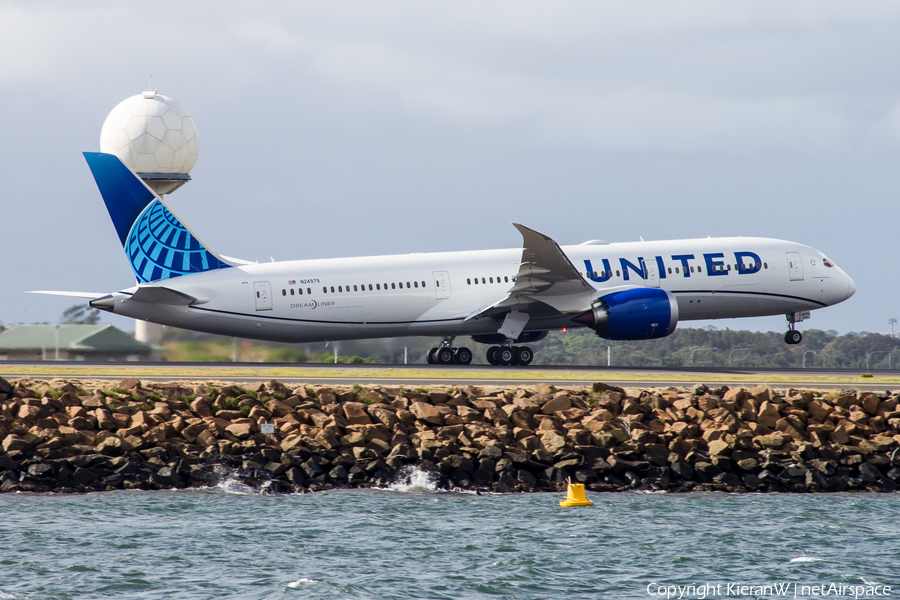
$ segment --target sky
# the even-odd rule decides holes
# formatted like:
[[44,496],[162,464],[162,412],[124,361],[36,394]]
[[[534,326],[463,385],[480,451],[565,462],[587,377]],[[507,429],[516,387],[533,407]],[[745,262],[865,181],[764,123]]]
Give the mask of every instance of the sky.
[[[900,2],[855,3],[824,1],[516,1],[242,2],[29,2],[0,2],[0,162],[3,166],[0,261],[0,323],[57,322],[73,299],[25,295],[23,291],[46,289],[109,292],[132,286],[134,279],[81,152],[98,150],[102,122],[117,103],[152,86],[181,103],[191,114],[200,133],[200,153],[189,183],[166,199],[175,211],[215,252],[259,261],[522,246],[513,220],[543,232],[563,245],[594,239],[625,241],[739,235],[786,239],[817,247],[856,281],[857,295],[840,305],[817,311],[801,327],[847,332],[888,331],[887,317],[899,316],[900,277],[895,276],[900,182]],[[733,329],[785,330],[783,316],[714,322]],[[131,320],[106,314],[104,320],[131,331]]]

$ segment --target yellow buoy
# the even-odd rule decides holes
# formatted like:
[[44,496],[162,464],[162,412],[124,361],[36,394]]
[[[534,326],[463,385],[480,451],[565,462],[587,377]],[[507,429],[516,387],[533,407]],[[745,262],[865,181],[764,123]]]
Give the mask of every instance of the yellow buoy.
[[569,483],[567,487],[567,498],[563,500],[560,500],[560,506],[563,507],[586,506],[592,506],[593,502],[586,499],[584,485],[582,484],[575,484]]

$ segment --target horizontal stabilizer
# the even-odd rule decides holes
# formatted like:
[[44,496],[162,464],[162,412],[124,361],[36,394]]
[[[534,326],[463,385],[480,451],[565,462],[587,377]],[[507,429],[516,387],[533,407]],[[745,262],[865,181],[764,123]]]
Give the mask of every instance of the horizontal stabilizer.
[[149,286],[147,287],[139,287],[131,297],[131,300],[155,304],[164,304],[178,306],[187,306],[192,304],[199,303],[197,298],[166,287]]
[[49,295],[69,297],[89,299],[91,300],[99,298],[106,295],[106,293],[80,292],[64,291],[52,291],[43,290],[39,291],[27,291],[23,293],[36,294]]

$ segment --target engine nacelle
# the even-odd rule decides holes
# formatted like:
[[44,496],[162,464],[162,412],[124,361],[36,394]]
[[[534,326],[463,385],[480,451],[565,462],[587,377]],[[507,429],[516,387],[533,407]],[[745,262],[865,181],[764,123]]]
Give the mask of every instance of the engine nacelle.
[[679,315],[677,300],[669,291],[658,288],[635,288],[605,295],[594,302],[591,309],[571,319],[592,329],[601,337],[613,340],[637,340],[661,338],[671,334],[676,328]]

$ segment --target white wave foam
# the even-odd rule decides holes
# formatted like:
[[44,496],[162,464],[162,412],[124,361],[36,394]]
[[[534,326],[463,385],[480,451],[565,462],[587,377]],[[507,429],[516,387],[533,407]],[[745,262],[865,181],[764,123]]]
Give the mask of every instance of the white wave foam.
[[813,557],[803,556],[791,558],[789,562],[792,563],[798,562],[802,563],[807,562],[821,562],[823,559]]
[[312,579],[303,577],[295,581],[293,581],[287,584],[287,587],[294,589],[298,588],[302,585],[307,584],[312,584],[319,583],[319,581]]
[[404,466],[400,471],[393,482],[387,486],[388,490],[399,492],[410,493],[436,492],[441,491],[438,487],[438,483],[436,475],[422,470],[412,466]]
[[235,478],[229,476],[219,481],[215,487],[229,494],[242,495],[246,495],[257,494],[258,492],[251,487],[241,482]]

